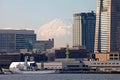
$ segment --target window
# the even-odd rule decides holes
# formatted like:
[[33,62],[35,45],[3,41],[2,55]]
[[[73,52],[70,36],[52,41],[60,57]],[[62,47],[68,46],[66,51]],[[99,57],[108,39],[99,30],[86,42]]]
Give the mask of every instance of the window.
[[115,63],[118,64],[120,63]]
[[79,65],[67,65],[67,67],[79,67]]
[[116,63],[111,63],[114,64]]
[[108,0],[103,0],[102,3],[102,10],[103,12],[108,10]]

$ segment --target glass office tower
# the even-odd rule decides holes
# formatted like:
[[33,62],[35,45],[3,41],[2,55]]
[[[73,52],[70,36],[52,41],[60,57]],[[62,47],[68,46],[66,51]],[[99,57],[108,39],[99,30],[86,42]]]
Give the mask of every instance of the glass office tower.
[[74,14],[74,18],[73,29],[73,47],[78,47],[79,48],[81,46],[86,48],[89,52],[93,53],[94,51],[94,43],[95,29],[96,16],[94,12],[92,11],[93,12],[85,13],[78,13]]
[[33,30],[0,30],[0,52],[13,52],[20,49],[26,49],[31,50],[33,46],[33,44],[36,40],[36,33],[35,35]]
[[114,52],[119,50],[120,48],[120,0],[98,0],[97,4],[96,19],[96,25],[95,40],[94,51],[95,53],[108,52]]

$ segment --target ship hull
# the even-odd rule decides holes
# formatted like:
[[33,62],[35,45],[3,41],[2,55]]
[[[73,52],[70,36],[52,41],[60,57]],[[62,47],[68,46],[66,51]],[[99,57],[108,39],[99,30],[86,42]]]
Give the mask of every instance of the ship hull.
[[46,74],[55,73],[55,70],[41,70],[37,71],[10,71],[14,74]]

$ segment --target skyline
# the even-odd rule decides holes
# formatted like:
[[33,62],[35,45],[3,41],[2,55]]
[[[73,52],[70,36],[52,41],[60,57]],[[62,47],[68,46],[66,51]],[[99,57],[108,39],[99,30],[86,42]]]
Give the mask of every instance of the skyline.
[[[70,22],[72,25],[73,21],[73,14],[75,13],[86,12],[95,11],[96,9],[97,0],[93,0],[89,3],[88,4],[88,0],[83,0],[85,1],[79,0],[74,1],[72,0],[51,0],[53,1],[49,0],[17,0],[0,0],[0,14],[1,12],[0,19],[0,28],[3,29],[3,28],[10,29],[32,29],[36,31],[42,26],[56,19],[57,18],[62,20],[66,22]],[[72,35],[72,32],[71,33]]]

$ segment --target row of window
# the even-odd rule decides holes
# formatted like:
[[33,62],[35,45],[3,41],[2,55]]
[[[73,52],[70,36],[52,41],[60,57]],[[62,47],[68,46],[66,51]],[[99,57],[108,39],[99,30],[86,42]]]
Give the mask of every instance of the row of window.
[[45,69],[62,69],[62,67],[45,67]]
[[110,54],[110,56],[120,56],[120,54]]
[[119,65],[120,63],[92,63],[90,64],[99,65]]

